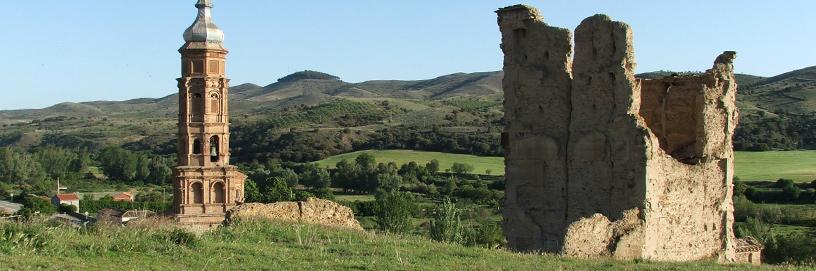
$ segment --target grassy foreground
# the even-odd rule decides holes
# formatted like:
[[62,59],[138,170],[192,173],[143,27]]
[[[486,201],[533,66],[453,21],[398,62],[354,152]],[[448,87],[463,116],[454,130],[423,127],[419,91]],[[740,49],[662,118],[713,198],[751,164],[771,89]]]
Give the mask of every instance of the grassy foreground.
[[[766,152],[735,152],[735,171],[737,176],[746,181],[765,180],[773,181],[780,178],[786,178],[801,182],[808,182],[816,179],[816,151],[770,151]],[[369,150],[338,155],[316,162],[320,165],[333,168],[336,163],[343,159],[352,160],[362,153],[374,155],[378,162],[394,162],[399,165],[414,161],[423,165],[433,159],[438,159],[442,170],[450,168],[454,162],[466,163],[475,166],[474,173],[484,174],[486,169],[490,169],[492,175],[504,175],[504,164],[503,157],[483,157],[470,155],[404,150]]]
[[[95,227],[80,229],[29,224],[0,224],[0,268],[15,270],[47,269],[52,270],[118,270],[124,268],[138,270],[527,270],[756,270],[747,266],[723,266],[708,262],[682,263],[620,262],[607,259],[595,260],[575,260],[549,255],[518,254],[500,250],[467,247],[430,241],[416,236],[401,237],[323,228],[315,226],[287,225],[264,221],[246,221],[237,225],[218,229],[198,237],[185,231],[175,230],[168,226],[142,225],[123,227]],[[793,267],[775,268],[765,266],[763,270],[800,270]]]

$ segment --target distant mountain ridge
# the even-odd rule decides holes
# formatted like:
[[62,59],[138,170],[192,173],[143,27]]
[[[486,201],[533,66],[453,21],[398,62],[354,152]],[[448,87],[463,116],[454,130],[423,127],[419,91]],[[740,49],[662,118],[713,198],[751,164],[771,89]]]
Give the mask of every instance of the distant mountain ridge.
[[[378,98],[440,100],[457,97],[472,97],[496,99],[502,99],[501,81],[503,73],[499,71],[470,73],[456,73],[425,80],[375,80],[356,83],[345,82],[338,77],[330,74],[314,71],[303,71],[288,75],[279,79],[274,83],[264,86],[249,83],[233,86],[230,90],[231,108],[234,114],[244,114],[259,110],[277,109],[300,104],[313,105],[334,98]],[[767,78],[753,75],[738,74],[737,79],[740,86],[738,97],[741,109],[747,112],[763,111],[799,114],[808,114],[816,111],[816,65]],[[0,111],[0,123],[22,122],[61,116],[70,117],[174,117],[178,109],[177,93],[160,98],[142,98],[123,101],[96,101],[77,103],[62,103],[43,109],[10,110]],[[656,78],[671,75],[671,70],[638,74],[642,78]]]

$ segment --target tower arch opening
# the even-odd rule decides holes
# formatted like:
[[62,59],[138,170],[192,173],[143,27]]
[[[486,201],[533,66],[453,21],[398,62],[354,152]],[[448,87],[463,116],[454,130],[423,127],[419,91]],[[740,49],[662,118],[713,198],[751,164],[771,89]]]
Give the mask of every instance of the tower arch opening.
[[192,154],[202,154],[202,148],[201,140],[199,139],[194,139],[192,146]]
[[201,182],[196,182],[191,185],[191,189],[192,203],[195,204],[203,204],[203,186]]
[[220,157],[220,149],[219,140],[218,136],[212,136],[209,141],[210,145],[210,158],[211,162],[218,162]]
[[213,203],[223,204],[226,200],[226,194],[225,187],[223,182],[216,182],[213,186],[212,190],[213,196]]

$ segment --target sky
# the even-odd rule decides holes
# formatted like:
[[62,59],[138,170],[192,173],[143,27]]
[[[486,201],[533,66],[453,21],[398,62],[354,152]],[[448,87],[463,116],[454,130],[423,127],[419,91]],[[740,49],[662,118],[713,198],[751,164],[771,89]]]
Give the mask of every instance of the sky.
[[[267,85],[288,74],[309,69],[333,74],[348,82],[387,79],[409,80],[426,79],[457,72],[499,71],[503,65],[495,9],[520,2],[500,0],[416,0],[406,1],[362,0],[331,1],[283,0],[214,0],[213,17],[226,36],[225,45],[230,51],[226,70],[234,85],[249,83]],[[0,110],[47,107],[56,103],[162,97],[177,92],[175,79],[180,76],[180,56],[177,50],[183,44],[182,33],[195,19],[195,0],[146,0],[132,1],[90,0],[16,0],[0,4],[0,50],[3,54],[0,75],[2,80]],[[610,0],[563,1],[527,0],[526,4],[537,6],[548,24],[573,30],[585,18],[600,12],[633,27],[638,72],[661,70],[700,71],[710,67],[715,57],[724,50],[737,50],[736,70],[740,73],[769,76],[816,65],[816,0],[789,1],[691,0],[686,1]]]

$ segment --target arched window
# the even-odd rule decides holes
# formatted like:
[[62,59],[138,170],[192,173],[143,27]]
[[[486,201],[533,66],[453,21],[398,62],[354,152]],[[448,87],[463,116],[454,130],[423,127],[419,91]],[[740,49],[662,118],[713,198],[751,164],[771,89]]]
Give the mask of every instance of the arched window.
[[209,141],[210,145],[210,154],[211,162],[217,162],[219,161],[220,149],[219,140],[217,136],[212,136]]
[[192,196],[192,200],[193,204],[203,204],[203,187],[202,183],[198,182],[192,184],[191,189]]
[[215,114],[219,114],[221,109],[220,103],[220,99],[218,94],[217,93],[214,93],[210,94],[210,113]]
[[200,139],[196,139],[193,141],[192,148],[192,153],[195,154],[202,154],[202,146],[201,141]]
[[226,199],[225,198],[226,194],[224,185],[222,182],[218,182],[213,185],[213,189],[214,197],[213,203],[225,203]]

